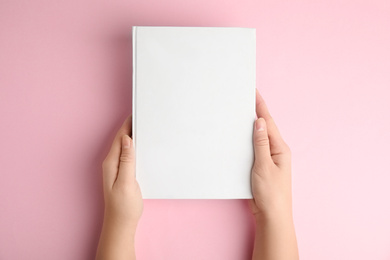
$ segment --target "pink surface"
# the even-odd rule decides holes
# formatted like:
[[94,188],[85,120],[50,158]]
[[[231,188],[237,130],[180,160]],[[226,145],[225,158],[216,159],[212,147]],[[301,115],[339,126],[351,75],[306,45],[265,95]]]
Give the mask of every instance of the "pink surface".
[[[117,129],[131,109],[131,25],[234,26],[257,28],[257,84],[293,153],[293,170],[294,214],[301,258],[312,260],[347,259],[363,260],[370,259],[382,260],[390,259],[390,166],[389,162],[390,130],[390,5],[388,1],[227,1],[219,0],[171,1],[2,1],[0,5],[0,217],[0,259],[93,259],[101,225],[103,208],[100,166]],[[145,201],[144,213],[137,234],[136,247],[139,259],[250,259],[253,239],[253,221],[244,200]]]

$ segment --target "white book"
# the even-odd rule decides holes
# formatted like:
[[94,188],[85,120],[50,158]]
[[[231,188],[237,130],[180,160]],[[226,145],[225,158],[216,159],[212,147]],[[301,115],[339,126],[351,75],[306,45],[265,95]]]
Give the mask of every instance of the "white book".
[[250,180],[251,168],[254,160],[252,136],[255,118],[256,30],[252,28],[220,27],[181,27],[133,26],[133,114],[132,131],[136,156],[136,177],[140,185],[144,199],[245,199],[252,198]]

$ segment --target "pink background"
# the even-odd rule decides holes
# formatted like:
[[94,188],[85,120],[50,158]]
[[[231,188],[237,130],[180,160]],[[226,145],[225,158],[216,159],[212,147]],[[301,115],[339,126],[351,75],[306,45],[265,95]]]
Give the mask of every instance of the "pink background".
[[[301,259],[317,260],[344,259],[364,260],[369,259],[383,260],[390,259],[390,168],[389,157],[390,135],[390,1],[228,1],[224,0],[170,1],[132,0],[96,1],[85,0],[63,1],[3,1],[0,7],[0,259],[90,259],[94,257],[102,220],[103,207],[101,177],[101,164],[116,131],[131,109],[131,25],[220,26],[257,27],[257,84],[293,153],[293,179],[294,215]],[[136,248],[139,259],[221,259],[225,260],[250,259],[254,234],[254,224],[245,200],[201,201],[147,200],[137,234]]]

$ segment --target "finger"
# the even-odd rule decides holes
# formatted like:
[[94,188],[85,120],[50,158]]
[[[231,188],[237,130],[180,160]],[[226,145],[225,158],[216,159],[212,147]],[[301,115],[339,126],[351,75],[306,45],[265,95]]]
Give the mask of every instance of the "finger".
[[135,179],[135,155],[134,148],[132,140],[128,135],[124,135],[122,138],[122,146],[120,158],[120,162],[117,180],[116,179],[116,183],[128,184]]
[[267,131],[267,127],[266,122],[264,118],[260,118],[255,121],[254,127],[253,140],[255,157],[254,168],[262,168],[272,162],[272,160],[270,150],[270,144]]
[[108,154],[103,163],[103,180],[106,188],[111,188],[116,179],[118,173],[119,163],[119,159],[121,151],[121,136],[131,133],[131,120],[132,116],[130,114],[126,119],[121,127],[118,131],[111,146],[111,148]]
[[119,158],[121,151],[121,139],[123,135],[131,135],[132,123],[132,115],[131,115],[126,118],[126,119],[119,130],[118,131],[115,137],[110,150],[107,156],[109,158],[116,162],[116,167],[120,166],[119,165]]
[[280,133],[271,115],[270,114],[265,102],[259,93],[257,89],[256,90],[256,112],[258,117],[262,117],[266,120],[268,134],[270,143],[270,147],[271,155],[276,159],[275,163],[278,164],[280,159],[280,155],[286,153],[288,153],[288,147],[282,138]]

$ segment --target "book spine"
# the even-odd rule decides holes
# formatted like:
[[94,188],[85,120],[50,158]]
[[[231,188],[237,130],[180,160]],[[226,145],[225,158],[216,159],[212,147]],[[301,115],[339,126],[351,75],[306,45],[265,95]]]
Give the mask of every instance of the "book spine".
[[[137,32],[137,26],[132,26],[132,135],[133,143],[135,151],[135,154],[137,154],[136,149],[136,132],[137,125],[136,121],[137,119],[136,98],[136,82],[137,56],[137,36],[136,38]],[[134,172],[137,173],[137,171]]]

